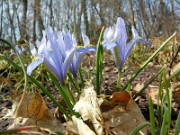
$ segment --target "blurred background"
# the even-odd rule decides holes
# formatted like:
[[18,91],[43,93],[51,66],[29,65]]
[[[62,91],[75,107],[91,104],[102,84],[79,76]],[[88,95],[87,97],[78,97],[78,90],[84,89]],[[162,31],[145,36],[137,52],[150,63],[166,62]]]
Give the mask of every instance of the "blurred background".
[[138,31],[140,35],[147,39],[152,38],[163,36],[169,36],[180,28],[180,0],[0,0],[0,37],[8,40],[15,44],[21,44],[25,40],[30,41],[34,41],[42,38],[42,30],[43,30],[51,26],[55,31],[62,30],[63,27],[66,27],[74,33],[78,40],[78,42],[81,42],[81,32],[87,34],[90,38],[92,43],[96,44],[100,31],[103,26],[107,26],[112,25],[116,22],[117,17],[121,17],[124,18],[126,23],[128,34],[131,35],[131,26],[133,25]]

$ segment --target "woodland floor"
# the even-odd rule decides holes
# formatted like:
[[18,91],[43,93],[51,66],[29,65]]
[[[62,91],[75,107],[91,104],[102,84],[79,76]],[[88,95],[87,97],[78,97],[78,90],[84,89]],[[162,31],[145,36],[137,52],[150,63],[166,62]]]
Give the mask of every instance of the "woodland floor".
[[[111,95],[114,91],[116,83],[117,77],[117,69],[115,66],[114,61],[111,55],[107,54],[110,58],[109,57],[107,61],[107,56],[105,59],[103,71],[103,79],[102,83],[101,88],[104,94],[109,95]],[[0,130],[4,130],[8,128],[8,126],[12,123],[12,119],[2,119],[3,116],[7,113],[7,109],[11,109],[12,107],[11,97],[13,89],[14,82],[13,81],[11,85],[3,85],[1,84],[0,93]],[[158,78],[153,81],[153,82],[136,100],[136,102],[141,110],[145,118],[145,119],[149,121],[148,96],[149,97],[150,96],[153,98],[154,108],[156,111],[156,105],[157,91],[159,84],[159,80]],[[131,84],[131,89],[132,95],[137,93],[147,81],[161,69],[162,65],[157,62],[152,62],[137,76]],[[127,68],[125,64],[121,80],[122,84],[123,85],[131,76],[138,68],[139,66],[138,64],[134,64],[138,61],[136,59],[136,62],[130,62],[131,66],[131,68]],[[173,128],[175,125],[175,121],[177,118],[178,112],[180,109],[180,105],[173,101],[172,106],[172,118],[171,127]],[[83,70],[84,74],[84,78],[86,78],[85,71],[88,70],[95,73],[93,58],[92,59],[92,60],[83,63],[83,66],[85,66],[85,70]],[[54,111],[56,107],[46,96],[46,95],[42,94],[49,108],[53,111]],[[50,86],[48,86],[51,93],[56,96],[57,100],[59,98],[58,96],[59,94],[55,88]],[[157,116],[156,112],[154,116]],[[96,78],[91,78],[94,79]]]

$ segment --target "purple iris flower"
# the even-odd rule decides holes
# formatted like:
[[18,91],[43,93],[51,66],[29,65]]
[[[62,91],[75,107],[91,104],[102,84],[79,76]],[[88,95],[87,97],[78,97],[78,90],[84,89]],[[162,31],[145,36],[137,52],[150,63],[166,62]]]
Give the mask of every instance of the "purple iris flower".
[[[90,41],[88,37],[84,34],[82,34],[83,42],[84,46],[78,46],[75,36],[65,29],[60,33],[58,34],[63,35],[65,43],[64,41],[64,48],[65,46],[64,50],[71,50],[72,48],[76,48],[76,52],[75,50],[73,58],[72,61],[72,63],[70,67],[70,70],[75,78],[77,77],[77,71],[81,61],[85,53],[90,53],[91,55],[92,51],[96,51],[96,46],[92,46],[90,45]],[[64,52],[62,48],[62,53]],[[60,40],[62,40],[61,38]]]
[[[57,34],[54,33],[51,27],[45,31],[43,31],[43,37],[41,41],[36,41],[37,50],[33,44],[30,44],[30,49],[32,54],[35,58],[35,59],[32,63],[31,62],[27,68],[27,74],[30,75],[33,70],[39,65],[43,62],[44,62],[47,67],[55,74],[61,83],[64,83],[64,79],[66,75],[68,70],[72,63],[74,55],[77,52],[82,52],[84,53],[88,51],[87,49],[81,48],[76,48],[71,46],[72,40],[73,39],[68,36],[70,34],[69,32],[65,30],[57,32]],[[47,35],[47,40],[46,38]]]
[[140,37],[134,27],[132,27],[132,30],[133,38],[126,46],[127,39],[128,39],[126,31],[125,23],[123,19],[120,17],[118,17],[117,22],[113,27],[110,27],[105,29],[103,37],[104,37],[104,41],[102,43],[105,49],[110,50],[114,57],[116,65],[121,71],[122,67],[130,53],[132,49],[136,42],[141,42],[146,44],[150,46],[152,45],[151,42],[148,41]]
[[[16,45],[15,48],[18,53],[21,54],[27,50],[23,47],[24,46],[18,47],[20,46]],[[11,55],[15,54],[16,53],[12,50],[9,51],[11,51]]]

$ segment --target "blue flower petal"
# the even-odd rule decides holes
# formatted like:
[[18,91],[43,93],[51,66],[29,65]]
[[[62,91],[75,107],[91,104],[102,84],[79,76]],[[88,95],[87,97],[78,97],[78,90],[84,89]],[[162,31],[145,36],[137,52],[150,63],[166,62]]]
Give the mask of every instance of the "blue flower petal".
[[37,54],[38,56],[37,51],[33,44],[30,42],[30,49],[31,53],[33,56],[37,56]]
[[72,49],[68,54],[62,66],[63,66],[63,76],[65,77],[66,74],[72,62],[75,51],[75,49]]
[[90,41],[88,36],[83,33],[82,36],[83,42],[85,47],[86,46],[91,43],[90,42]]
[[97,47],[95,46],[88,46],[84,47],[86,48],[90,51],[96,51]]
[[40,57],[36,59],[34,61],[28,65],[27,70],[27,75],[31,75],[32,71],[39,65],[43,62],[44,58]]
[[106,50],[109,50],[113,48],[117,45],[115,42],[102,42],[103,46]]
[[75,78],[77,77],[77,71],[80,63],[83,57],[84,53],[75,52],[72,63],[70,69],[72,73]]
[[153,44],[151,42],[144,39],[140,37],[139,38],[135,38],[131,40],[126,48],[125,54],[124,58],[125,56],[125,60],[126,60],[130,53],[132,49],[136,42],[141,42],[146,44],[150,46]]

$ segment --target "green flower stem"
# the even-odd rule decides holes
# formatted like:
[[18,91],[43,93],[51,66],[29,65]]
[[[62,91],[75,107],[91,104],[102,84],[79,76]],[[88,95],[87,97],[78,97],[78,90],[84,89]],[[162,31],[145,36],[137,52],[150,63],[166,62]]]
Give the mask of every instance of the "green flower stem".
[[155,124],[155,120],[153,106],[152,100],[153,99],[149,98],[149,109],[150,117],[151,129],[151,133],[152,135],[156,135],[155,128],[156,130]]
[[102,53],[101,55],[102,51],[101,52],[102,44],[101,43],[103,35],[104,27],[103,27],[101,31],[97,46],[96,57],[96,91],[98,96],[100,93],[100,82],[101,78],[99,77],[101,77],[101,73],[99,72],[102,72],[102,68],[101,70],[102,66],[101,63],[102,65],[101,57]]
[[118,71],[118,75],[117,84],[117,86],[115,87],[120,88],[121,82],[121,71]]
[[174,130],[175,128],[174,133],[173,135],[178,135],[178,134],[180,127],[180,113],[179,111],[178,116],[176,122],[176,123]]
[[63,98],[68,108],[72,115],[76,115],[76,113],[73,109],[73,105],[75,104],[74,96],[73,98],[72,94],[69,89],[68,90],[65,86],[61,86],[54,76],[49,72],[49,75],[53,83],[54,83],[58,90],[60,94]]
[[137,135],[141,129],[143,129],[145,127],[150,125],[150,123],[148,122],[143,122],[141,123],[135,128],[130,132],[130,135]]
[[81,66],[80,66],[78,71],[79,73],[81,84],[81,88],[84,88],[85,84],[84,86],[84,82],[82,72]]
[[118,52],[117,47],[114,47],[113,49],[116,59],[115,57],[118,67],[118,76],[117,83],[116,87],[119,88],[120,88],[121,82],[121,70],[122,72],[121,68],[122,70],[120,63],[120,58]]
[[100,69],[99,74],[100,72],[100,84],[102,81],[102,75],[103,61],[103,46],[101,44],[100,51],[100,66],[99,64]]
[[135,73],[134,75],[133,73],[133,75],[127,82],[123,87],[122,90],[125,90],[130,83],[135,79],[133,78],[137,78],[136,77],[148,64],[159,52],[172,38],[177,34],[175,33],[171,36],[163,43],[162,44],[148,59]]
[[69,72],[68,74],[68,77],[70,81],[73,85],[74,86],[76,91],[77,91],[78,95],[80,95],[80,89],[78,84],[75,78],[74,80],[72,76]]

